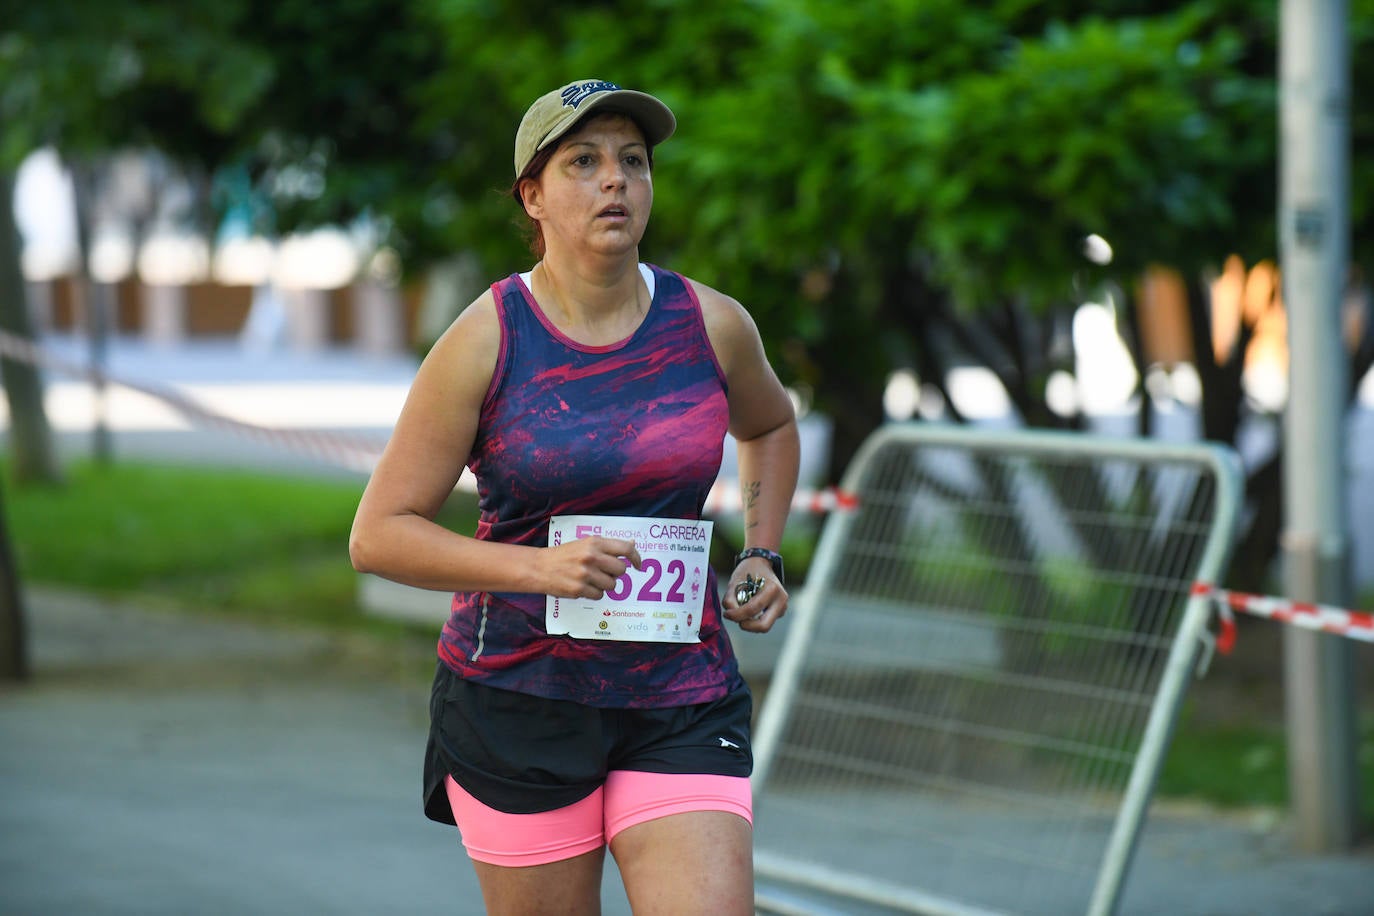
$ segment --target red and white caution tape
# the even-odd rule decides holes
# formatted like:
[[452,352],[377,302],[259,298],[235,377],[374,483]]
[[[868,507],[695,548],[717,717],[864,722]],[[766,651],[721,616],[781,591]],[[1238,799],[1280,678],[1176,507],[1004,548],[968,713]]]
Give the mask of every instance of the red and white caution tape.
[[[76,378],[83,378],[94,384],[115,384],[155,398],[183,415],[189,422],[226,431],[300,452],[322,462],[367,474],[371,473],[381,455],[385,442],[375,437],[329,431],[268,427],[235,419],[212,410],[173,388],[113,376],[101,368],[68,360],[25,338],[0,329],[0,357],[10,358]],[[858,506],[857,497],[833,488],[797,490],[792,503],[793,510],[814,514],[852,510]],[[708,493],[704,514],[725,514],[742,512],[743,496],[737,481],[719,480]],[[475,478],[465,469],[458,485],[460,490],[476,492]]]
[[1374,643],[1374,613],[1344,609],[1315,603],[1295,601],[1283,598],[1244,593],[1215,588],[1205,583],[1195,583],[1192,588],[1192,594],[1207,597],[1213,601],[1221,618],[1221,631],[1217,638],[1217,647],[1223,654],[1230,651],[1235,641],[1235,624],[1232,610],[1259,616],[1308,629]]
[[190,422],[204,426],[221,429],[252,439],[282,446],[308,455],[322,462],[369,474],[380,456],[384,443],[371,436],[311,430],[267,427],[238,420],[207,408],[179,391],[169,387],[113,376],[102,368],[70,361],[20,336],[0,330],[0,356],[26,362],[37,367],[88,380],[93,384],[115,384],[157,399],[183,415]]

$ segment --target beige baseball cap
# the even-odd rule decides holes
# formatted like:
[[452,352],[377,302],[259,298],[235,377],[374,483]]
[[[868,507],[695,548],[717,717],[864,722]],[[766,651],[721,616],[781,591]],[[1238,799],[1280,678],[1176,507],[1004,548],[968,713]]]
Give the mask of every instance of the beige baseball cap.
[[645,140],[651,148],[669,138],[675,130],[676,120],[670,109],[656,98],[646,93],[625,89],[609,81],[589,79],[575,81],[543,95],[530,106],[521,121],[516,137],[514,162],[517,179],[537,153],[566,134],[578,121],[597,108],[609,108],[632,116],[645,133]]

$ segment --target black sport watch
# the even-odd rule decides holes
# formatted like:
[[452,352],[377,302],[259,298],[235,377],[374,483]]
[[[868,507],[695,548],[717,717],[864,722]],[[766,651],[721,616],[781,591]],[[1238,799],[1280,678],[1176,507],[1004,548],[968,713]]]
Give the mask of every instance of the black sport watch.
[[736,567],[747,558],[754,557],[762,557],[768,561],[780,585],[785,585],[784,568],[783,558],[779,553],[762,547],[753,547],[744,549],[735,558]]

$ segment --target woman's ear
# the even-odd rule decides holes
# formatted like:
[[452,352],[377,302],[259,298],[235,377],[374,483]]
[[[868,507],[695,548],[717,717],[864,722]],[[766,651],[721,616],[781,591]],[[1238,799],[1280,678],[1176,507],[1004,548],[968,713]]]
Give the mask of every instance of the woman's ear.
[[536,180],[527,178],[520,181],[519,191],[525,211],[532,219],[542,219],[542,189]]

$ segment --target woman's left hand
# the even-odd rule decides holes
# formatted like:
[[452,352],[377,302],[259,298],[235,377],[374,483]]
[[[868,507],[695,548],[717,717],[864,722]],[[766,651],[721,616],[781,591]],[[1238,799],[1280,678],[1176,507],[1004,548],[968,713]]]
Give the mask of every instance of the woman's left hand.
[[781,583],[777,580],[768,564],[763,560],[746,561],[735,568],[723,601],[724,617],[738,623],[741,629],[749,632],[766,633],[786,613],[788,605],[788,593]]

